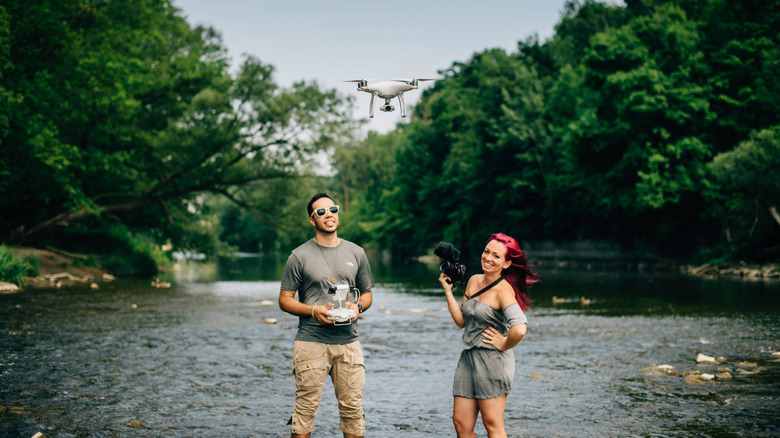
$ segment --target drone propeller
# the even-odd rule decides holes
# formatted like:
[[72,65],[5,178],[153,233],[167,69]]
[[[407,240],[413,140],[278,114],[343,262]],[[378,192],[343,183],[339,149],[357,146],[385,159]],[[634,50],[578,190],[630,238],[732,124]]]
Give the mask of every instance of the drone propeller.
[[418,86],[418,82],[425,81],[429,81],[438,80],[434,78],[421,78],[419,79],[413,78],[411,79],[393,79],[393,81],[398,82],[406,83],[412,86]]
[[357,86],[359,89],[367,86],[368,82],[368,80],[364,79],[360,79],[356,80],[344,80],[343,82],[357,83]]

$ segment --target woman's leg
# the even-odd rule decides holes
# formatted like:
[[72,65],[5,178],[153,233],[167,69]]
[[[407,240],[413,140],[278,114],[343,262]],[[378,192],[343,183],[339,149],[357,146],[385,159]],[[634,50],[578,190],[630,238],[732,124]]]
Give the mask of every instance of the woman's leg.
[[472,438],[476,437],[474,430],[478,413],[478,407],[477,400],[454,396],[453,421],[458,438]]
[[483,423],[488,433],[488,438],[506,438],[507,436],[504,425],[504,414],[507,398],[506,394],[496,398],[477,400],[478,408],[482,415]]

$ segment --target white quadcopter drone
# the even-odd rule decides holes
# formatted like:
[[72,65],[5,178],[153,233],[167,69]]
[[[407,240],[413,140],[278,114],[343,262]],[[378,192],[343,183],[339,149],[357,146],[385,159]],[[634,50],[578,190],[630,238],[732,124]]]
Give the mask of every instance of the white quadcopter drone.
[[404,92],[417,89],[420,81],[431,81],[437,79],[397,79],[372,83],[369,85],[368,80],[364,79],[358,80],[348,80],[343,82],[350,82],[357,83],[357,90],[367,92],[371,94],[369,114],[370,119],[374,117],[374,103],[377,96],[384,99],[385,103],[380,106],[380,111],[385,112],[391,112],[395,110],[394,106],[390,104],[392,98],[397,97],[400,103],[401,117],[406,117],[406,109],[403,95]]

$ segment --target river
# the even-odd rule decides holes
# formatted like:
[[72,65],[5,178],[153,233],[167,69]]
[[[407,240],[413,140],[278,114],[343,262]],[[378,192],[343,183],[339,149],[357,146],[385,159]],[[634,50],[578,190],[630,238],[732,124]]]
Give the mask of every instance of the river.
[[[102,284],[100,288],[33,289],[0,297],[0,437],[28,437],[39,431],[50,437],[289,437],[288,420],[295,400],[290,357],[298,319],[280,311],[276,303],[284,257],[262,257],[193,264],[162,276],[173,287],[153,288],[149,281],[121,280]],[[780,351],[780,282],[703,279],[664,274],[607,273],[540,270],[542,282],[530,290],[535,303],[530,312],[527,337],[515,348],[516,373],[505,416],[507,432],[512,437],[767,437],[780,435],[780,357],[772,354]],[[460,332],[452,322],[438,284],[436,266],[417,264],[394,266],[375,263],[374,305],[358,322],[367,367],[364,400],[369,437],[453,437],[451,381],[460,350]],[[336,400],[328,382],[313,436],[339,437]],[[732,378],[688,384],[680,373],[720,373],[728,367]],[[699,353],[726,359],[721,365],[696,364]],[[661,364],[673,367],[671,375],[650,369]],[[483,426],[478,424],[478,436],[486,436]]]

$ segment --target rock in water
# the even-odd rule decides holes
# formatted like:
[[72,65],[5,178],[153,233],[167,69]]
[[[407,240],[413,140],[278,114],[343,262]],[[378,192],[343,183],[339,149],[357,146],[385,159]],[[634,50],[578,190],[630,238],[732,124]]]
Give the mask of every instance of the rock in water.
[[704,354],[699,353],[696,359],[697,363],[710,364],[718,364],[717,360],[713,357],[704,355]]
[[0,282],[0,293],[11,293],[16,292],[20,289],[19,288],[18,286],[12,283],[2,282]]

